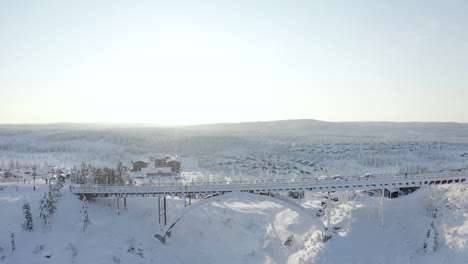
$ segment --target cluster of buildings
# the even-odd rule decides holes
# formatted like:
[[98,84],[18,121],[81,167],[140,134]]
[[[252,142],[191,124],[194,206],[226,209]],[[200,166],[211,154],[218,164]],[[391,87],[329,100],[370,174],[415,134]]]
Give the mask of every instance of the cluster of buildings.
[[181,162],[173,158],[168,157],[160,159],[158,159],[151,157],[144,161],[137,161],[132,163],[132,167],[131,172],[132,176],[137,180],[141,180],[149,182],[158,182],[172,180],[176,180],[180,179],[181,166]]

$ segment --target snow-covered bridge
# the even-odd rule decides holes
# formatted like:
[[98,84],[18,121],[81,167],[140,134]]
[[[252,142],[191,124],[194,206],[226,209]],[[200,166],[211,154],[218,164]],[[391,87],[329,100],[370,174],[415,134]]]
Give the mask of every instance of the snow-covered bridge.
[[101,197],[115,196],[117,197],[150,195],[148,196],[167,195],[186,195],[203,194],[207,195],[222,194],[229,192],[270,193],[289,191],[305,191],[320,192],[348,190],[367,190],[389,188],[395,188],[418,187],[435,184],[447,184],[463,182],[468,178],[468,170],[461,170],[456,170],[418,174],[390,174],[351,176],[339,176],[323,177],[314,179],[308,178],[278,179],[241,181],[205,182],[170,183],[147,186],[141,185],[121,185],[117,186],[107,185],[71,185],[71,192],[78,195]]
[[[155,236],[162,242],[171,234],[171,230],[174,226],[184,215],[202,205],[217,200],[235,197],[245,197],[271,201],[291,209],[311,220],[313,224],[324,232],[324,239],[328,239],[331,235],[330,220],[330,211],[327,212],[327,221],[326,225],[315,215],[294,201],[277,193],[283,192],[294,191],[328,192],[354,190],[371,190],[380,189],[383,196],[384,189],[409,188],[431,185],[463,183],[468,179],[468,170],[464,169],[414,174],[394,174],[347,176],[334,176],[328,177],[283,179],[211,182],[194,182],[162,184],[147,186],[123,185],[119,186],[103,185],[70,185],[71,192],[77,195],[89,197],[114,197],[118,199],[123,198],[126,205],[126,197],[137,196],[158,197],[159,222],[161,229]],[[166,196],[183,196],[186,200],[186,209],[174,216],[168,222]],[[191,199],[196,195],[202,195],[202,199],[193,205]],[[328,200],[331,194],[327,194]],[[329,211],[330,206],[326,206]]]

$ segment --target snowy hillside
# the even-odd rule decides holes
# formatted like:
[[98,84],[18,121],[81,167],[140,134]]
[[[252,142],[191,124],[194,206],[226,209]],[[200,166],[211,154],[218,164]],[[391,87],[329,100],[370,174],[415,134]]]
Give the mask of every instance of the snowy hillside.
[[[57,209],[49,228],[44,228],[39,218],[39,205],[44,193],[48,191],[48,185],[40,182],[33,191],[33,183],[5,183],[0,194],[0,207],[3,213],[0,222],[1,263],[465,263],[468,256],[468,203],[465,185],[442,186],[435,189],[425,188],[410,195],[395,199],[384,199],[384,228],[379,227],[378,210],[378,198],[351,192],[336,195],[339,199],[333,206],[332,225],[339,228],[336,235],[326,243],[321,242],[319,231],[301,216],[274,203],[245,199],[229,199],[203,206],[185,216],[173,230],[173,234],[164,245],[152,236],[158,228],[155,206],[155,198],[129,198],[127,209],[121,209],[118,214],[115,199],[101,198],[88,202],[90,225],[83,232],[83,202],[69,192],[66,185],[61,189],[62,194],[57,203]],[[423,246],[432,218],[432,199],[435,193],[438,198],[435,224],[438,234],[438,248],[431,254],[425,253]],[[34,230],[28,232],[21,227],[25,220],[22,207],[26,198],[31,202]],[[302,205],[314,211],[320,207],[321,193],[302,200]],[[174,214],[183,207],[183,200],[173,196],[169,201],[171,210],[169,214]],[[283,245],[289,235],[295,236],[290,246]],[[11,233],[14,233],[15,251],[11,250]]]

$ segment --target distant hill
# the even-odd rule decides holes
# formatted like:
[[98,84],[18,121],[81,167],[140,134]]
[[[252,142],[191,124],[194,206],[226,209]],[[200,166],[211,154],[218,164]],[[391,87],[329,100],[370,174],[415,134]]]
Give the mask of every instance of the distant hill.
[[464,123],[413,122],[329,122],[310,119],[305,119],[301,120],[286,120],[263,122],[230,123],[201,125],[185,127],[185,129],[201,131],[208,131],[212,133],[226,133],[252,136],[257,135],[284,136],[288,135],[293,136],[321,135],[348,136],[390,137],[415,137],[468,138],[468,124]]
[[149,136],[154,133],[182,136],[224,136],[247,137],[309,138],[314,137],[339,137],[404,138],[441,139],[468,139],[468,123],[412,122],[329,122],[310,119],[301,119],[299,120],[285,120],[262,122],[226,123],[185,126],[165,126],[150,124],[100,123],[68,123],[46,124],[0,125],[0,132],[25,131],[32,132],[36,130],[47,131],[80,131],[84,133],[88,131],[114,131]]

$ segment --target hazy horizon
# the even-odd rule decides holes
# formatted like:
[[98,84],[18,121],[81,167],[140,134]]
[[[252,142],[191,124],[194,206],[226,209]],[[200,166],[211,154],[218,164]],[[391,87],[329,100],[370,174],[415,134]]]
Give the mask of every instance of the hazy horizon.
[[323,123],[338,123],[336,124],[345,123],[398,123],[402,124],[409,123],[407,124],[416,123],[427,123],[442,124],[446,123],[459,124],[468,124],[468,122],[450,122],[428,121],[365,121],[367,120],[359,121],[333,121],[314,119],[310,118],[308,119],[293,119],[271,120],[256,121],[234,122],[224,122],[208,123],[186,124],[164,124],[154,123],[132,122],[62,122],[40,123],[0,123],[0,126],[26,126],[30,125],[34,126],[63,125],[69,125],[110,126],[119,126],[124,125],[130,127],[185,127],[196,126],[217,125],[221,125],[226,124],[230,125],[235,124],[268,123],[281,122],[301,122],[311,121]]

